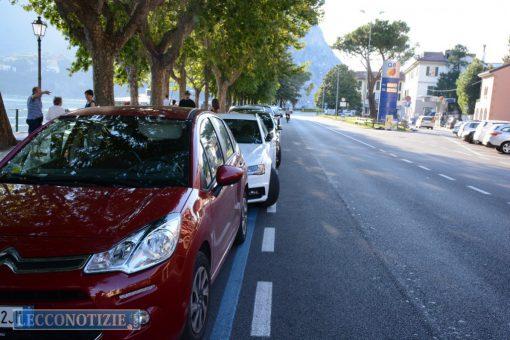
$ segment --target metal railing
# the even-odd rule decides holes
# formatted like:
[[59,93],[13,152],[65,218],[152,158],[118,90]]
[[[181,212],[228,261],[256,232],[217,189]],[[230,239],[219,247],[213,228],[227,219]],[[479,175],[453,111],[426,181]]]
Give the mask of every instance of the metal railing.
[[18,133],[19,132],[27,132],[28,130],[28,125],[25,123],[27,111],[26,109],[13,108],[9,108],[11,109],[6,109],[8,118],[12,128],[14,132]]

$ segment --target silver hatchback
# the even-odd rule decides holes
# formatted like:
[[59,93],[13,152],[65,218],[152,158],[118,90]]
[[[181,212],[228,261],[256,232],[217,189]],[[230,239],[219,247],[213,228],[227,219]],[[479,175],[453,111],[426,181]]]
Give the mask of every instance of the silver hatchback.
[[510,125],[508,125],[496,130],[491,132],[488,144],[495,146],[497,150],[505,154],[510,154]]

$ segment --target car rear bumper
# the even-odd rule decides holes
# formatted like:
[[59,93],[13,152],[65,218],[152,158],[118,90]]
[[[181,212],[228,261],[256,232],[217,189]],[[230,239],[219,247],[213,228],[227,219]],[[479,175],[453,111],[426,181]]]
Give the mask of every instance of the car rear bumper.
[[[15,274],[5,266],[0,266],[0,305],[9,306],[30,306],[36,309],[132,309],[148,311],[151,320],[138,330],[114,331],[70,331],[74,338],[94,338],[101,334],[101,339],[142,339],[166,337],[170,339],[177,339],[181,333],[186,320],[190,282],[191,278],[183,280],[188,271],[185,267],[185,259],[181,257],[173,257],[168,261],[156,267],[137,273],[129,275],[121,273],[86,274],[81,270],[56,273]],[[23,336],[24,332],[0,329],[0,334],[12,335],[16,338]],[[49,332],[30,331],[39,338],[49,335],[58,333],[58,331]]]

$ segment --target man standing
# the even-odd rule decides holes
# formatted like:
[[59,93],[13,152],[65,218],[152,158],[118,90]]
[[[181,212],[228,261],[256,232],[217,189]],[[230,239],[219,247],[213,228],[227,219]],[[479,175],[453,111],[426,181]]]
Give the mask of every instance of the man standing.
[[196,106],[195,102],[191,99],[190,98],[190,93],[191,92],[187,91],[185,93],[185,98],[180,100],[179,105],[179,107],[185,107],[192,108],[196,108]]
[[165,99],[163,101],[163,106],[170,106],[170,101],[168,93],[165,97]]
[[30,134],[42,125],[43,120],[42,103],[41,99],[42,95],[52,93],[49,91],[43,91],[38,87],[34,87],[32,90],[32,95],[28,97],[27,104],[27,118],[26,122],[28,126],[28,133]]
[[96,103],[94,99],[94,94],[93,90],[90,89],[84,92],[85,96],[87,102],[85,106],[85,108],[94,107],[96,107]]

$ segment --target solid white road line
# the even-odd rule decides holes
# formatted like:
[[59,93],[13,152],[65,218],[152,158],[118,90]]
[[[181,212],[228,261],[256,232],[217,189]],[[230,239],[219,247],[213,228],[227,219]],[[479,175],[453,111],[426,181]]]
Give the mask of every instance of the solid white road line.
[[328,127],[323,124],[319,123],[314,123],[320,125],[323,127],[331,131],[339,134],[350,139],[362,144],[371,148],[375,149],[376,147],[372,145],[355,138],[345,134],[339,131]]
[[258,337],[269,337],[271,333],[271,317],[272,295],[272,282],[267,282],[259,281],[257,284],[255,298],[252,322],[251,329],[251,336]]
[[469,188],[482,194],[486,195],[490,195],[492,194],[488,192],[473,186],[466,186]]
[[268,227],[264,229],[262,245],[262,252],[274,252],[275,236],[275,228],[272,228]]
[[455,181],[455,178],[453,178],[449,176],[442,174],[437,174],[440,176],[451,181]]
[[409,160],[405,159],[400,159],[403,161],[407,163],[412,164],[413,162]]
[[421,165],[418,167],[420,168],[427,171],[431,171],[431,169]]
[[485,158],[485,156],[478,153],[472,150],[464,145],[463,146],[460,142],[453,140],[452,140],[448,137],[444,137],[444,138],[453,143],[458,145],[459,146],[472,153],[480,157]]
[[276,213],[276,202],[274,205],[267,207],[267,213]]

